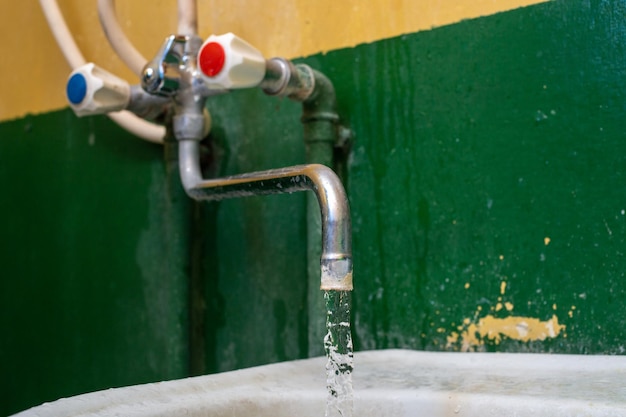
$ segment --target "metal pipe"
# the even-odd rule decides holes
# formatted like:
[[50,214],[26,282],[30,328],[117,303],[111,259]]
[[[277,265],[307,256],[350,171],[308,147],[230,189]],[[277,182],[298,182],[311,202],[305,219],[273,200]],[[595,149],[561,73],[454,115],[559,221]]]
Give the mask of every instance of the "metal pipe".
[[322,220],[321,289],[347,291],[352,290],[352,270],[351,225],[348,201],[344,188],[340,180],[332,170],[324,165],[312,164],[243,174],[215,179],[203,179],[199,163],[199,142],[195,140],[181,140],[179,144],[179,163],[182,181],[187,194],[194,199],[214,201],[232,198],[261,195],[292,193],[298,191],[313,191],[318,201]]
[[[310,69],[310,74],[314,86],[302,101],[302,115],[301,119],[307,163],[314,163],[323,164],[334,168],[334,148],[337,141],[337,123],[339,118],[335,109],[335,95],[332,83],[320,72]],[[315,287],[316,261],[319,257],[319,245],[315,243],[320,239],[319,217],[316,211],[315,202],[308,198],[307,205],[307,233],[308,283],[309,356],[324,354],[324,349],[318,342],[325,334],[325,323],[327,318],[324,313],[325,309],[319,307],[325,305],[323,294]]]
[[[311,69],[311,74],[314,84],[311,92],[302,103],[302,115],[301,119],[306,156],[306,162],[323,164],[334,168],[334,148],[337,141],[337,128],[338,116],[335,110],[335,95],[333,86],[324,75]],[[308,291],[309,345],[309,355],[320,355],[324,353],[323,347],[317,342],[325,336],[324,330],[327,318],[320,306],[325,306],[323,295],[315,287],[316,265],[316,259],[319,259],[319,246],[315,243],[320,240],[318,223],[320,219],[316,212],[315,203],[310,198],[307,202],[307,241],[308,275],[309,287]]]
[[[291,61],[280,58],[272,58],[266,62],[266,74],[260,86],[266,94],[289,98],[302,103],[302,112],[303,136],[306,152],[306,163],[311,164],[322,164],[334,168],[334,150],[340,143],[340,130],[338,126],[339,117],[336,111],[336,94],[332,83],[325,75],[303,64],[294,65]],[[320,248],[320,219],[314,198],[307,198],[307,233],[308,321],[309,356],[323,355],[322,347],[316,342],[324,337],[324,325],[326,318],[323,312],[324,301],[316,283],[319,270]]]
[[145,120],[153,120],[165,114],[171,105],[169,98],[152,95],[147,93],[139,86],[134,85],[130,87],[130,97],[126,109]]
[[269,95],[273,95],[281,97],[287,97],[296,101],[303,101],[313,94],[315,83],[314,72],[308,65],[294,65],[291,61],[281,58],[273,58],[266,61],[266,74],[260,85],[264,92]]

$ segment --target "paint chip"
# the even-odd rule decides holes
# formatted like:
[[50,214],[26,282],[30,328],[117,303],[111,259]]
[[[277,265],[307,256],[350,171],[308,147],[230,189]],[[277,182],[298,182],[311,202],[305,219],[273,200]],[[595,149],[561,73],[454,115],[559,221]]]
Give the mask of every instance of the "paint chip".
[[497,312],[503,309],[503,308],[510,312],[511,311],[513,310],[514,306],[511,302],[507,302],[501,303],[503,302],[498,302],[495,307],[495,311]]
[[569,311],[568,312],[568,316],[571,318],[573,318],[574,311],[576,310],[576,306],[572,305]]
[[460,349],[463,351],[472,351],[488,342],[499,344],[505,339],[510,339],[524,342],[541,341],[551,338],[556,338],[566,329],[565,325],[559,324],[558,318],[555,314],[548,321],[542,321],[536,318],[514,316],[503,318],[499,318],[490,315],[481,318],[476,322],[459,328],[460,333],[456,332],[452,332],[447,338],[447,347],[451,348],[460,343]]

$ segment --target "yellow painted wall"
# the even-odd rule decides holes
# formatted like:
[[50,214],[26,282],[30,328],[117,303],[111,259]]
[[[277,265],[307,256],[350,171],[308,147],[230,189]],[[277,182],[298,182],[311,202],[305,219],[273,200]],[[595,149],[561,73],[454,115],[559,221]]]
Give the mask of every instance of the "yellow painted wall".
[[[200,33],[204,38],[213,33],[234,32],[256,46],[267,56],[298,57],[418,31],[542,2],[546,0],[370,0],[366,2],[359,0],[267,0],[261,1],[239,0],[198,0]],[[2,48],[3,64],[0,68],[0,79],[4,82],[0,98],[0,120],[4,120],[65,107],[64,86],[70,70],[54,40],[36,0],[12,2],[0,16],[0,28],[4,41]],[[176,0],[117,0],[118,15],[127,35],[144,56],[150,57],[155,53],[164,37],[176,31]],[[127,70],[108,45],[99,25],[95,0],[59,0],[59,4],[86,59],[92,61],[134,83],[138,80]]]

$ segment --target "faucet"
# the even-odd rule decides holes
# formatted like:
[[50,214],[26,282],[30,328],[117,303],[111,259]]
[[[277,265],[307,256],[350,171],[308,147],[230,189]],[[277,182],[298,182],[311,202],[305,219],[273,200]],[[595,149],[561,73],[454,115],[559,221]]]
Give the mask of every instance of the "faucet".
[[[231,33],[209,37],[204,43],[196,34],[194,13],[184,18],[182,34],[167,37],[157,55],[144,66],[141,76],[141,89],[131,87],[124,81],[90,64],[88,69],[77,68],[71,75],[67,87],[68,98],[77,115],[94,114],[126,109],[138,114],[168,120],[178,145],[178,163],[182,185],[189,197],[196,200],[214,200],[310,190],[315,194],[321,214],[322,249],[320,259],[321,281],[326,307],[326,334],[323,339],[328,362],[326,366],[328,398],[326,415],[352,414],[352,343],[350,327],[350,292],[352,288],[351,222],[347,196],[341,181],[331,169],[321,164],[302,165],[210,179],[203,178],[200,162],[200,142],[210,131],[210,117],[205,107],[207,99],[235,88],[261,87],[266,94],[289,98],[302,103],[303,110],[302,119],[307,153],[332,154],[333,147],[345,145],[350,133],[337,125],[334,88],[328,78],[306,65],[295,65],[282,57],[266,60],[256,49]],[[313,259],[311,241],[313,234],[309,231],[308,254]],[[179,2],[193,10],[194,0]],[[308,203],[307,218],[312,213]]]
[[316,135],[327,141],[337,136],[327,132],[335,128],[338,117],[334,108],[335,100],[332,84],[324,75],[303,64],[296,65],[283,58],[264,59],[258,51],[246,42],[232,34],[210,37],[203,43],[199,37],[193,34],[168,36],[156,56],[145,65],[141,78],[141,90],[135,87],[129,88],[126,82],[90,64],[77,69],[71,74],[67,89],[71,105],[79,116],[128,109],[139,115],[161,115],[171,119],[173,133],[178,143],[178,155],[181,181],[186,192],[192,199],[214,201],[248,196],[287,193],[310,190],[316,195],[321,214],[322,228],[321,276],[320,288],[324,290],[352,291],[351,223],[348,201],[343,185],[337,175],[329,168],[318,163],[242,174],[222,178],[206,179],[202,177],[199,154],[201,141],[210,130],[210,117],[204,106],[208,98],[236,88],[261,87],[266,94],[289,98],[302,103],[305,136],[317,140]]
[[198,141],[188,140],[179,143],[179,162],[183,184],[189,196],[197,200],[217,200],[257,195],[288,193],[309,190],[314,192],[320,207],[322,222],[321,290],[349,291],[353,289],[352,280],[351,229],[348,202],[343,186],[335,173],[329,168],[320,164],[302,165],[238,175],[215,179],[202,179],[199,173],[198,156]]

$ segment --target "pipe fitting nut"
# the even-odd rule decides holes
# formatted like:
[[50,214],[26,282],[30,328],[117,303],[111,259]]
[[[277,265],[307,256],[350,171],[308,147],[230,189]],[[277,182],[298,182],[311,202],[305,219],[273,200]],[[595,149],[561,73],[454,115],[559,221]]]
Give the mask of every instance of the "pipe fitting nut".
[[210,130],[211,120],[208,111],[205,109],[202,114],[188,113],[179,114],[173,117],[173,127],[174,135],[177,140],[195,140],[200,141],[207,135]]

